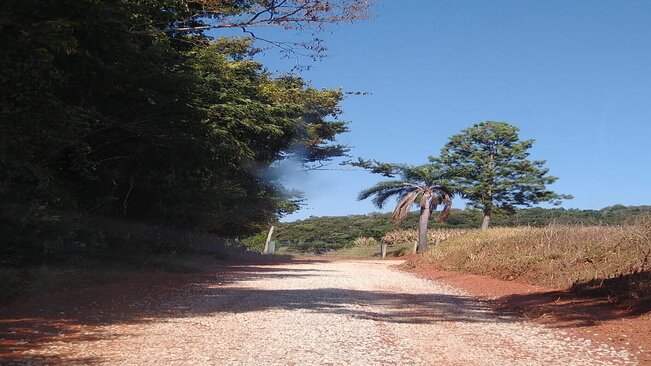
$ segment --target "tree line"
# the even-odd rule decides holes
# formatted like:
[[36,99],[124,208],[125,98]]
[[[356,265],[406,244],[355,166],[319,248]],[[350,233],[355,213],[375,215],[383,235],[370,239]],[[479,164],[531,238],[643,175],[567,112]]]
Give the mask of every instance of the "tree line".
[[[398,229],[391,218],[392,213],[374,213],[365,215],[357,215],[322,217],[313,217],[286,223],[278,223],[273,239],[280,245],[307,251],[339,249],[350,246],[357,237],[372,237],[379,240],[387,233]],[[496,213],[492,219],[492,225],[500,227],[525,226],[541,227],[551,225],[620,225],[628,223],[640,216],[651,214],[651,206],[633,206],[615,205],[596,210],[589,210],[539,207],[515,209],[513,213],[508,214],[504,212]],[[428,229],[461,229],[476,228],[483,216],[482,210],[473,208],[451,210],[444,224],[430,220]],[[418,229],[419,212],[409,212],[399,229],[414,230]],[[253,246],[261,246],[264,242],[264,232],[246,241]]]
[[[298,208],[300,196],[280,185],[278,164],[291,159],[305,170],[346,153],[347,147],[335,142],[338,135],[347,131],[346,122],[338,120],[343,92],[338,89],[316,89],[296,74],[272,75],[254,58],[262,41],[290,53],[299,48],[317,58],[324,49],[317,38],[288,43],[261,39],[250,29],[258,25],[297,29],[319,29],[327,24],[357,20],[367,16],[368,1],[348,1],[290,0],[281,2],[262,0],[157,0],[145,1],[73,0],[5,0],[0,6],[0,251],[3,264],[44,259],[65,242],[81,250],[96,244],[107,246],[101,234],[88,229],[86,217],[99,217],[199,230],[225,236],[246,235]],[[246,37],[217,37],[219,33],[206,33],[224,28],[241,29]]]

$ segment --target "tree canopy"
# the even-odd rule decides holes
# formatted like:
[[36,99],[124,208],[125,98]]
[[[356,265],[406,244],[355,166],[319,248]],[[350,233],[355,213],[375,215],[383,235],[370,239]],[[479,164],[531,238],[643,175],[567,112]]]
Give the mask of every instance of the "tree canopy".
[[253,231],[298,207],[297,195],[284,189],[273,170],[280,161],[291,158],[309,169],[346,153],[347,147],[335,142],[338,135],[347,131],[346,122],[337,120],[343,95],[340,89],[315,89],[298,75],[272,75],[253,58],[258,50],[250,38],[210,38],[204,32],[207,28],[239,27],[263,24],[284,27],[319,27],[329,23],[364,18],[366,1],[255,1],[165,0],[139,1],[70,0],[7,0],[0,4],[0,123],[0,233],[5,239],[2,250],[13,252],[27,245],[27,236],[46,219],[62,220],[75,214],[108,216],[205,230],[224,235],[237,235]]
[[418,252],[424,252],[427,248],[427,228],[431,212],[436,210],[438,205],[443,205],[438,221],[442,223],[449,214],[452,204],[452,200],[454,193],[452,188],[447,186],[443,170],[433,164],[420,166],[398,165],[392,166],[392,172],[400,174],[401,180],[381,182],[359,193],[358,199],[362,200],[374,196],[373,202],[378,208],[382,208],[386,201],[392,197],[396,197],[398,202],[391,216],[395,223],[400,224],[407,217],[412,206],[420,207],[419,222],[419,238],[417,248]]
[[449,176],[465,198],[469,200],[471,206],[480,209],[484,214],[483,229],[488,226],[491,214],[498,210],[513,212],[516,206],[528,206],[542,202],[558,203],[572,196],[559,194],[547,189],[546,186],[554,182],[559,178],[548,175],[548,169],[544,167],[545,161],[539,160],[534,161],[527,159],[534,140],[520,140],[517,127],[505,122],[486,121],[474,125],[451,137],[448,142],[441,151],[440,157],[430,157],[431,161],[443,164],[447,167]]

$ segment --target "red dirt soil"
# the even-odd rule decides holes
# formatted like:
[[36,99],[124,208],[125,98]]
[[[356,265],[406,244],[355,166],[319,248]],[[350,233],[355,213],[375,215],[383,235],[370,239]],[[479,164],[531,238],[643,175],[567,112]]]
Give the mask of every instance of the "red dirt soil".
[[421,277],[437,281],[466,291],[487,301],[495,310],[509,315],[521,317],[552,328],[558,328],[572,332],[582,337],[620,348],[625,348],[635,356],[641,365],[651,365],[651,313],[638,314],[616,306],[606,297],[582,297],[565,290],[552,289],[510,281],[504,281],[484,276],[439,270],[431,266],[420,265],[413,267],[407,263],[397,267]]

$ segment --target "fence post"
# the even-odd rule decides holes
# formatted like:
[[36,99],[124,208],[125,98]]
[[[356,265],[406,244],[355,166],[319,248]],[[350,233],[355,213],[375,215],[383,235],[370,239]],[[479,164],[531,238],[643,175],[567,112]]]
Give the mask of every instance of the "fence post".
[[387,245],[386,243],[382,243],[380,244],[381,258],[385,258],[386,257],[387,249]]
[[263,254],[268,254],[269,248],[269,243],[271,239],[274,230],[274,226],[272,225],[268,233],[265,243],[263,251]]

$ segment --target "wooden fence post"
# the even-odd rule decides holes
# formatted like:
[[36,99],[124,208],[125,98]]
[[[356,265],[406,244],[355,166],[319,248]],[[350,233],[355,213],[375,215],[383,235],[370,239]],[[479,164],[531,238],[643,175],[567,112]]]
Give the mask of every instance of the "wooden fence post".
[[272,235],[274,230],[274,226],[272,225],[268,233],[265,243],[263,251],[263,254],[269,254],[269,243],[271,240]]

